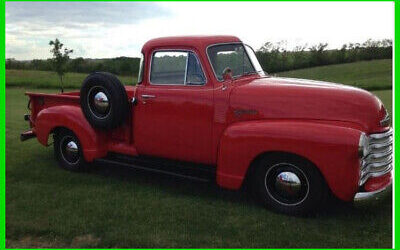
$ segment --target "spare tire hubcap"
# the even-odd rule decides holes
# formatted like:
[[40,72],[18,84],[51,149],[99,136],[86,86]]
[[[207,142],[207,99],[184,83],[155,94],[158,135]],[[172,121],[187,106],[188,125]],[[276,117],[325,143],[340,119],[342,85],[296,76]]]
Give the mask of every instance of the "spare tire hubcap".
[[105,114],[107,111],[109,106],[109,102],[107,97],[105,93],[101,92],[98,92],[94,97],[94,102],[96,110],[100,113]]

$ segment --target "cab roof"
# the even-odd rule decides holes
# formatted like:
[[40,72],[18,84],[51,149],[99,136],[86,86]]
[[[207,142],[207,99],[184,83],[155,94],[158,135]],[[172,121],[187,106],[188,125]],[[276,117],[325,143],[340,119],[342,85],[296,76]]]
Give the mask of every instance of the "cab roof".
[[241,42],[239,38],[235,36],[224,36],[218,35],[220,36],[178,36],[164,37],[152,39],[145,43],[143,47],[143,51],[152,50],[153,48],[177,46],[188,47],[204,48],[212,44],[222,43]]

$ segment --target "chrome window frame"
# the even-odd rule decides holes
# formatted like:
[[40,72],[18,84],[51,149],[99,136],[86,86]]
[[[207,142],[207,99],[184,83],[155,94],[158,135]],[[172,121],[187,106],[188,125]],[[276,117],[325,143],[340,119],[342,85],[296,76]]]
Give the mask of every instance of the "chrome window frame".
[[[258,60],[256,53],[256,51],[249,45],[245,43],[243,43],[245,49],[246,51],[246,46],[251,49],[256,57],[257,61],[261,68],[264,73],[264,76],[268,75],[268,72],[266,72]],[[255,71],[256,69],[256,68],[253,63],[251,59],[250,58],[249,54],[246,52],[248,54],[250,62],[252,65],[254,69]]]
[[[135,84],[140,85],[143,83],[145,70],[144,71],[145,67],[145,56],[143,52],[141,52],[141,62],[139,64],[139,70],[138,74],[137,83]],[[139,81],[139,77],[141,74],[141,81]],[[143,67],[140,67],[141,66]]]
[[[152,50],[148,74],[148,81],[149,85],[158,86],[186,86],[201,87],[207,85],[208,81],[208,79],[204,70],[204,68],[197,54],[194,50],[188,49],[176,49],[170,48],[172,49],[157,49],[153,51]],[[173,84],[175,83],[167,84],[160,84],[152,83],[151,80],[152,66],[154,55],[158,52],[187,52],[188,54],[186,61],[185,73],[184,84]],[[196,58],[200,66],[205,79],[205,82],[202,84],[187,84],[186,80],[187,76],[187,72],[189,53],[192,52]]]
[[[246,50],[245,47],[246,43],[245,45],[243,42],[227,42],[223,43],[219,43],[211,44],[206,47],[206,52],[208,60],[208,62],[212,68],[215,79],[219,82],[223,82],[225,80],[219,80],[219,79],[216,73],[213,65],[210,59],[208,51],[209,48],[215,46],[222,45],[237,44],[241,44],[243,46],[244,50],[246,53],[253,68],[255,69],[255,68],[252,61],[250,59],[249,55],[248,55]],[[250,45],[249,47],[251,48]]]

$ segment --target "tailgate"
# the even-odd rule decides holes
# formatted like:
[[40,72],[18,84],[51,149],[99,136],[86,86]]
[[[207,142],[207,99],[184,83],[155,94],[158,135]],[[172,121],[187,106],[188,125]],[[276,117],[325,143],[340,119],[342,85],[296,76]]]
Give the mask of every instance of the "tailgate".
[[35,128],[35,120],[40,111],[49,107],[57,106],[62,105],[75,105],[80,106],[80,101],[79,92],[71,92],[59,94],[55,94],[35,93],[28,92],[24,94],[29,97],[28,106],[30,113],[24,115],[24,119],[29,122],[31,128]]

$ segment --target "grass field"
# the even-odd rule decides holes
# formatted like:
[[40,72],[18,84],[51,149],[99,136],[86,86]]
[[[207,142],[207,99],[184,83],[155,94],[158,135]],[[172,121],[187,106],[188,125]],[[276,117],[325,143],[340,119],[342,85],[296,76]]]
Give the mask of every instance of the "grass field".
[[[236,192],[219,189],[216,185],[200,183],[152,174],[142,173],[122,168],[106,168],[95,166],[87,173],[72,173],[60,169],[53,157],[53,147],[44,148],[35,140],[30,140],[23,143],[19,142],[19,133],[28,129],[28,125],[23,119],[23,114],[27,112],[26,107],[27,99],[23,94],[26,89],[13,87],[6,90],[6,243],[8,248],[53,247],[114,247],[125,248],[153,247],[244,248],[326,248],[392,248],[392,202],[390,198],[374,203],[356,207],[339,204],[333,204],[325,211],[308,218],[292,217],[274,213],[253,202],[245,192]],[[391,90],[373,91],[384,102],[389,111],[392,107]],[[56,92],[56,90],[40,89],[30,89],[34,91],[49,92]]]
[[[6,70],[6,86],[9,87],[13,86],[41,88],[49,88],[60,89],[60,81],[57,74],[55,72],[47,71],[21,70]],[[88,74],[86,73],[66,73],[64,77],[64,88],[80,88],[81,84]],[[125,84],[133,84],[134,80],[136,83],[136,78],[132,76],[118,76],[121,82]]]
[[341,83],[358,87],[370,90],[392,89],[392,60],[388,59],[384,59],[382,60],[364,61],[352,63],[333,65],[316,67],[312,68],[296,70],[286,72],[278,73],[279,76],[291,77],[309,79],[329,81]]

